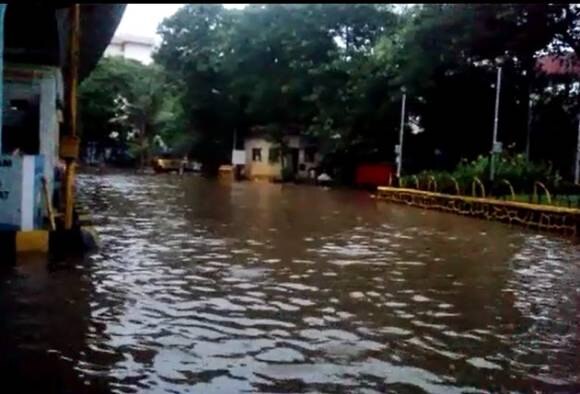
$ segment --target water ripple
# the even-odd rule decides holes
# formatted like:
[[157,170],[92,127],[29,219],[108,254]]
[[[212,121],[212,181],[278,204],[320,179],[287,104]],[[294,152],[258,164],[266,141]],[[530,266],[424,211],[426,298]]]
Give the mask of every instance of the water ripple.
[[[578,353],[580,317],[580,247],[568,241],[512,229],[504,225],[379,203],[358,192],[327,191],[315,188],[245,183],[224,184],[193,177],[112,175],[96,177],[84,175],[79,180],[82,198],[94,211],[103,248],[75,270],[85,282],[83,296],[74,295],[86,310],[81,314],[87,326],[76,354],[52,339],[49,354],[76,365],[75,372],[89,389],[105,381],[110,392],[361,392],[421,392],[442,393],[575,390],[580,384]],[[13,332],[30,333],[39,325],[27,317],[37,309],[34,298],[11,323]]]

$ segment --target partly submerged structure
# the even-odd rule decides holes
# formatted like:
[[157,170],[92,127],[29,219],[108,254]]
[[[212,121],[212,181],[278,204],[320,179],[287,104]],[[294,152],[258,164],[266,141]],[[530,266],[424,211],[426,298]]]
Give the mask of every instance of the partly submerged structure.
[[285,149],[267,133],[266,127],[253,127],[250,133],[244,140],[243,162],[245,176],[251,180],[276,180],[282,178],[282,161],[284,161],[284,166],[294,179],[307,179],[310,173],[317,170],[322,159],[318,146],[314,140],[301,135],[298,128],[290,129],[283,138]]
[[0,51],[0,66],[3,70],[3,79],[0,91],[3,96],[3,113],[0,126],[0,258],[21,251],[47,251],[52,234],[70,232],[77,224],[74,218],[74,177],[79,141],[77,134],[77,86],[94,68],[106,49],[120,21],[125,8],[125,4],[76,4],[13,3],[0,5],[0,34],[4,44]]

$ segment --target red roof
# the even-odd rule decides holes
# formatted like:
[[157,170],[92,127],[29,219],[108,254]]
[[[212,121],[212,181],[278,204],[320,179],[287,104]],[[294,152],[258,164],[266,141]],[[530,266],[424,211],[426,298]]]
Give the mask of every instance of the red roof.
[[543,72],[549,75],[576,75],[580,76],[580,61],[575,55],[563,56],[552,56],[544,56],[538,59],[536,64],[538,69]]

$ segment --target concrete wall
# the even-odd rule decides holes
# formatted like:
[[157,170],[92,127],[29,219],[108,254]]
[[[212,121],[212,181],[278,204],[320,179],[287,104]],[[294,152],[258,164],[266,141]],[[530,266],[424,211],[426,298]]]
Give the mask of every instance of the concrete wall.
[[43,202],[41,183],[41,179],[43,175],[43,157],[32,155],[15,156],[7,155],[0,155],[0,230],[31,230],[39,228],[42,224]]
[[137,60],[145,64],[150,64],[152,61],[151,55],[153,50],[153,46],[144,45],[144,44],[128,42],[124,44],[124,57],[127,58]]
[[44,158],[44,175],[47,182],[48,190],[52,191],[54,186],[54,171],[59,155],[59,123],[56,104],[57,98],[64,102],[63,94],[64,90],[61,71],[55,67],[45,72],[44,77],[41,82],[40,133],[40,148],[41,154]]
[[[281,162],[280,157],[276,163],[270,162],[269,154],[271,148],[276,148],[278,145],[264,138],[255,137],[246,139],[245,143],[246,161],[246,175],[250,178],[256,178],[263,177],[274,178],[281,177]],[[318,166],[321,160],[321,156],[317,151],[313,162],[306,162],[306,148],[309,146],[298,136],[289,136],[286,141],[288,148],[293,149],[298,149],[298,171],[295,175],[299,178],[307,178],[309,169]],[[253,159],[252,150],[256,148],[261,149],[262,160],[260,162],[251,160]],[[304,169],[300,170],[300,165],[304,165]],[[291,160],[289,155],[288,160]]]
[[118,43],[111,43],[106,49],[104,55],[107,56],[123,56],[123,54],[124,54],[122,45]]
[[[61,71],[58,67],[43,66],[33,67],[7,64],[4,83],[3,108],[7,107],[11,99],[26,99],[36,94],[40,94],[39,113],[39,154],[43,156],[44,164],[44,174],[49,190],[53,190],[54,169],[59,155],[59,123],[57,115],[57,98],[63,101],[63,83]],[[24,80],[20,77],[11,77],[13,72],[18,72],[24,70],[35,73],[34,79]]]
[[145,64],[150,64],[152,60],[153,45],[151,45],[144,43],[128,41],[120,41],[110,43],[105,52],[105,56],[121,56],[127,59],[131,59],[139,61]]
[[[270,149],[275,147],[275,144],[263,138],[251,138],[245,140],[246,164],[245,170],[247,176],[250,178],[275,178],[281,176],[281,165],[280,160],[274,163],[270,163],[269,152]],[[257,148],[261,150],[261,161],[252,161],[252,151]]]
[[39,105],[39,122],[36,130],[39,134],[39,148],[38,155],[12,156],[8,151],[6,155],[1,156],[0,186],[0,225],[11,225],[20,230],[30,230],[39,228],[42,224],[40,218],[45,211],[46,203],[43,196],[41,186],[41,178],[45,177],[50,195],[54,187],[54,169],[58,158],[59,142],[59,122],[57,114],[57,98],[63,99],[62,75],[60,69],[55,67],[6,64],[4,73],[3,106],[3,111],[7,112],[12,100],[31,100],[36,96],[40,96]]

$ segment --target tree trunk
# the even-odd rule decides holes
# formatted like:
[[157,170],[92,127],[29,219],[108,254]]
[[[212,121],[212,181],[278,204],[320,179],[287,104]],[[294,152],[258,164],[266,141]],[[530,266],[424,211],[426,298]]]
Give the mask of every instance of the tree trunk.
[[142,171],[145,167],[146,161],[146,148],[147,150],[146,143],[146,127],[147,126],[143,125],[140,134],[140,139],[139,143],[140,147],[140,168]]

